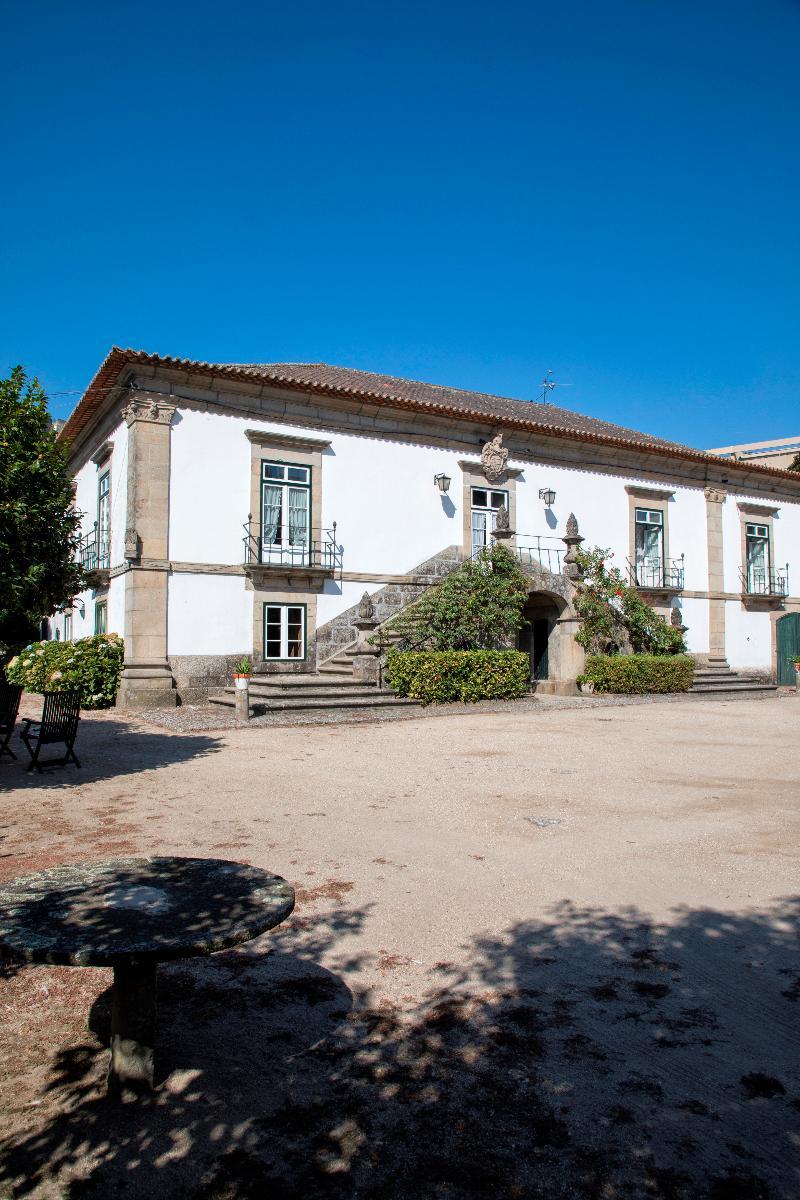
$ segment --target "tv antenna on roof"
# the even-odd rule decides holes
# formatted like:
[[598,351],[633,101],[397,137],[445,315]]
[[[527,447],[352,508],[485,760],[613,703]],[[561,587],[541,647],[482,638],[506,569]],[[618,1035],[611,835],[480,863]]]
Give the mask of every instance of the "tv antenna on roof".
[[557,386],[570,386],[558,382],[552,378],[553,371],[549,370],[542,382],[542,393],[540,398],[540,402],[547,405],[552,403],[549,397]]

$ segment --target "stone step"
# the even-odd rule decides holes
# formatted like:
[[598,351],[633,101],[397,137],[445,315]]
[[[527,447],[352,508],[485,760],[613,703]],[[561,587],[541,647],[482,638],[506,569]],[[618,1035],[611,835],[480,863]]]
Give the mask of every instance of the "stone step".
[[722,697],[729,696],[777,693],[777,685],[770,683],[762,683],[755,681],[734,681],[729,683],[711,684],[696,684],[691,687],[688,695]]
[[323,674],[309,674],[264,676],[255,676],[251,678],[250,691],[296,690],[313,689],[321,687],[340,689],[367,688],[374,689],[376,685],[356,680],[350,675],[343,675],[339,676],[329,673]]
[[[333,685],[312,687],[282,688],[250,688],[249,693],[251,702],[281,702],[286,700],[329,699],[340,699],[345,701],[374,698],[379,694],[376,685],[343,684],[339,686]],[[225,694],[235,694],[235,688],[229,687],[224,689]]]
[[[419,701],[399,697],[389,692],[379,692],[369,697],[339,697],[326,699],[298,698],[272,698],[251,703],[251,711],[261,712],[313,710],[329,711],[336,710],[363,710],[378,708],[418,705]],[[235,696],[224,693],[209,696],[209,703],[231,708],[235,707]]]

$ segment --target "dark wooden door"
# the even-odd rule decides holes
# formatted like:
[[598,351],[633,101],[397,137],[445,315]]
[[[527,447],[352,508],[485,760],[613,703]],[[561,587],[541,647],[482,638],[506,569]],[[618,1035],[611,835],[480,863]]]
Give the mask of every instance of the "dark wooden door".
[[549,638],[549,622],[546,618],[533,620],[531,624],[531,677],[535,680],[545,680],[549,678],[548,644]]
[[789,613],[777,620],[777,633],[778,685],[794,686],[796,682],[796,673],[791,659],[800,655],[800,613]]

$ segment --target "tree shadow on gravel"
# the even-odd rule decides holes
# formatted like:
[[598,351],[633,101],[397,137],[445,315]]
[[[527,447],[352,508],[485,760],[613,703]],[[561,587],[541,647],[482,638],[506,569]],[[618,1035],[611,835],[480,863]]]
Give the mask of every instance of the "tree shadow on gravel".
[[[101,1093],[105,1056],[94,1038],[68,1048],[52,1063],[41,1109],[25,1116],[25,1127],[4,1139],[0,1182],[21,1198],[56,1178],[63,1197],[185,1197],[189,1200],[243,1200],[515,1197],[602,1200],[795,1200],[800,1190],[797,1156],[800,1097],[796,1027],[800,987],[797,951],[798,900],[791,898],[764,912],[739,917],[711,910],[681,910],[659,927],[635,909],[613,913],[561,905],[543,921],[520,922],[502,936],[470,942],[457,964],[435,964],[421,994],[397,1008],[366,993],[352,997],[344,981],[366,959],[345,957],[347,935],[363,928],[365,910],[296,918],[263,942],[203,962],[166,968],[161,981],[160,1088],[149,1104],[113,1109]],[[100,1000],[92,1023],[102,1030],[105,1001]],[[323,952],[335,971],[317,965]]]
[[[75,750],[81,764],[80,769],[71,763],[66,766],[46,765],[42,773],[27,770],[30,759],[16,731],[10,744],[17,757],[16,761],[6,757],[0,759],[0,792],[10,790],[71,789],[102,780],[130,775],[188,761],[211,754],[221,748],[219,740],[213,736],[197,734],[172,734],[157,732],[122,718],[109,717],[104,714],[81,720]],[[65,747],[57,745],[43,747],[41,759],[59,758]]]

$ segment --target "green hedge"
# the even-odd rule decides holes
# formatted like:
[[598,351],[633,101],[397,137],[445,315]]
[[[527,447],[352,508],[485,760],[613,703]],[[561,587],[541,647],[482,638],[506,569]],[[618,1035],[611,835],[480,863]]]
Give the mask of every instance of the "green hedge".
[[471,702],[487,699],[519,698],[529,689],[530,665],[529,655],[516,651],[496,651],[492,650],[408,652],[391,649],[387,655],[387,680],[398,695],[411,697],[424,703]]
[[632,654],[628,655],[592,655],[587,658],[585,673],[578,677],[578,683],[592,682],[596,693],[631,694],[674,693],[688,691],[693,682],[694,660],[688,655],[654,655]]
[[20,685],[28,692],[39,693],[46,691],[79,690],[82,696],[81,705],[87,709],[105,708],[114,704],[123,664],[124,648],[122,639],[114,634],[93,636],[75,641],[52,641],[30,644],[5,665],[5,675],[9,682]]

